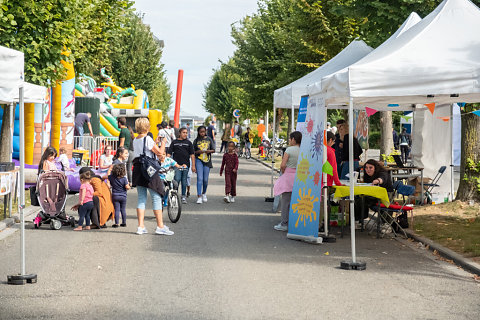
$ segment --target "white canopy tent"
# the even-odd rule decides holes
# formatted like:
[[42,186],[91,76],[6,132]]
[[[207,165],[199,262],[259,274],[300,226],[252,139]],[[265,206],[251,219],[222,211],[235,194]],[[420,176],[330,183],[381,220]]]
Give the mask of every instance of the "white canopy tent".
[[[24,82],[24,103],[35,103],[42,104],[46,103],[47,93],[47,89],[46,87],[33,84],[26,82]],[[19,101],[19,94],[17,91],[15,95],[14,101],[17,102]]]
[[21,274],[8,277],[8,283],[12,283],[16,284],[28,282],[32,283],[36,282],[36,275],[27,275],[25,272],[25,223],[24,219],[25,197],[24,189],[25,189],[24,169],[25,163],[25,156],[24,147],[25,143],[24,126],[24,53],[3,47],[0,47],[0,102],[11,105],[18,99],[20,111],[20,174],[19,176],[20,184],[19,188],[20,192],[20,199],[19,208],[21,223]]
[[[349,105],[349,130],[350,177],[353,177],[353,109],[374,106],[379,110],[397,111],[415,108],[415,104],[435,103],[440,104],[449,104],[457,102],[480,102],[480,35],[480,9],[468,0],[444,0],[433,12],[397,37],[381,46],[364,58],[351,66],[341,75],[322,79],[322,92],[317,92],[326,98],[326,105]],[[351,219],[352,243],[352,263],[356,265],[354,226],[353,219]],[[350,213],[354,212],[353,200],[354,190],[352,181],[350,187]]]

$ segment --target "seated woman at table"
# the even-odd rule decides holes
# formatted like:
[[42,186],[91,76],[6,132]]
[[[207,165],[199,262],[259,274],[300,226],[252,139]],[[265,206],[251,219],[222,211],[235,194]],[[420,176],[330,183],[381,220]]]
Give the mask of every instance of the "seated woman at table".
[[[382,187],[386,189],[389,194],[393,191],[393,185],[390,176],[387,171],[385,171],[381,163],[373,159],[369,159],[364,165],[364,173],[363,182],[368,183]],[[362,204],[362,199],[356,195],[355,200],[355,216],[356,220],[364,219],[368,217],[368,212],[369,208],[376,205],[379,201],[379,199],[373,197],[367,196],[364,197],[364,201]]]
[[336,143],[335,142],[336,138],[334,133],[330,131],[327,131],[327,161],[329,162],[333,169],[333,175],[327,175],[327,186],[332,186],[334,182],[336,186],[340,186],[342,185],[339,179],[337,167],[337,163],[335,153],[335,151],[332,146]]

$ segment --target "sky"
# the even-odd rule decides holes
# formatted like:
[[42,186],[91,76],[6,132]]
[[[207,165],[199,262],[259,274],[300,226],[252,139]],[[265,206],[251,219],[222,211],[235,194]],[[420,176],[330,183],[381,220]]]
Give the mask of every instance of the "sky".
[[230,35],[231,25],[246,16],[256,12],[257,6],[257,0],[136,0],[134,6],[137,10],[145,14],[144,23],[150,25],[151,30],[158,39],[164,40],[165,45],[161,62],[165,65],[166,74],[173,94],[173,105],[169,114],[173,114],[176,93],[178,70],[184,69],[183,85],[181,101],[181,111],[204,117],[209,114],[203,109],[203,99],[204,87],[208,82],[213,73],[213,68],[218,68],[220,64],[219,60],[226,61],[233,53],[235,49]]

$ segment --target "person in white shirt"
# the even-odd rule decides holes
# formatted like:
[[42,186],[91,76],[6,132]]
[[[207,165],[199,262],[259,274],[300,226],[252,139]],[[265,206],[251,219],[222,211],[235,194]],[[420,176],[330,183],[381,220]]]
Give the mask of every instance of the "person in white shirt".
[[66,149],[63,147],[62,147],[59,149],[60,155],[57,160],[57,162],[61,163],[63,168],[62,167],[63,171],[74,171],[74,169],[70,168],[70,163],[68,158]]
[[106,145],[104,149],[104,153],[101,155],[99,163],[99,169],[101,172],[102,173],[107,173],[112,165],[113,163],[112,147],[110,145]]
[[175,140],[174,132],[173,129],[170,129],[165,121],[163,121],[160,125],[160,127],[157,138],[157,143],[162,140],[163,137],[165,140],[165,147],[168,148],[173,140]]

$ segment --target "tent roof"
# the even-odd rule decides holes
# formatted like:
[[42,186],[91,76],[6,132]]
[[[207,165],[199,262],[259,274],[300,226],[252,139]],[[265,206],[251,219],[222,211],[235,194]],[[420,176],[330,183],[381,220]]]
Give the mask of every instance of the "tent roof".
[[[26,82],[24,82],[24,102],[27,103],[46,103],[47,95],[47,88],[42,86],[36,85]],[[16,90],[14,99],[17,103],[19,100],[19,94],[18,90]]]
[[359,60],[372,51],[373,49],[367,45],[364,41],[358,40],[354,40],[338,54],[320,67],[295,81],[279,89],[275,90],[274,95],[274,106],[277,108],[292,108],[292,106],[298,107],[302,96],[307,94],[307,86],[321,80],[325,76],[335,72]]
[[[363,59],[352,65],[348,69],[348,79],[347,92],[353,97],[354,103],[361,105],[369,105],[391,110],[385,105],[390,104],[408,105],[414,103],[434,103],[438,104],[460,102],[480,102],[480,37],[477,32],[480,28],[480,9],[468,0],[445,0],[430,14],[398,37],[387,44],[378,48]],[[345,94],[338,91],[330,94],[337,97]]]
[[[377,48],[359,61],[338,71],[331,75],[322,78],[321,82],[308,87],[308,93],[311,95],[315,95],[324,92],[326,95],[327,103],[341,105],[348,104],[350,95],[349,92],[349,69],[355,65],[360,63],[366,60],[377,51],[382,50],[389,47],[401,36],[411,28],[421,21],[420,16],[413,11],[396,32]],[[411,104],[406,105],[402,109],[411,110]],[[384,104],[385,107],[388,103]]]
[[19,95],[18,94],[18,88],[23,85],[24,75],[24,55],[22,52],[18,51],[8,48],[0,46],[0,103],[9,103],[13,102],[15,94]]

